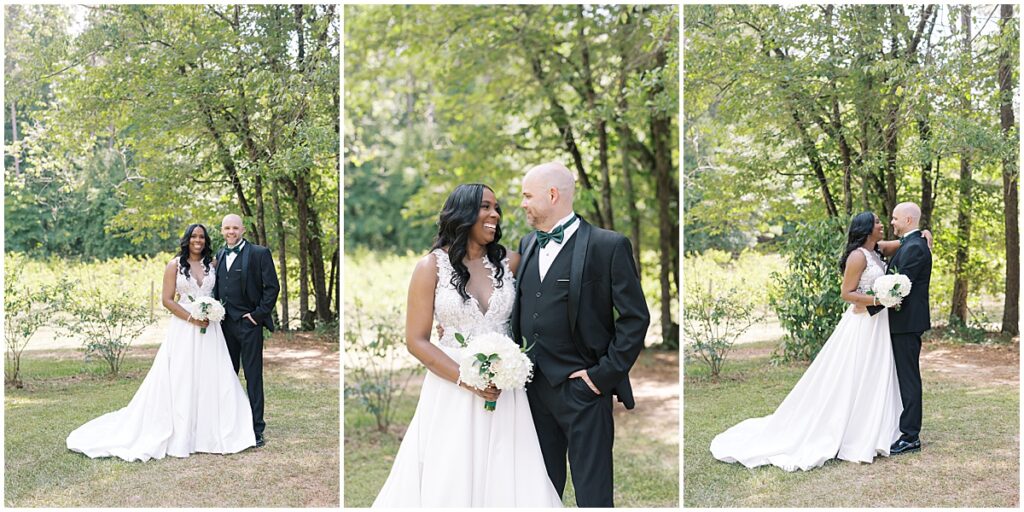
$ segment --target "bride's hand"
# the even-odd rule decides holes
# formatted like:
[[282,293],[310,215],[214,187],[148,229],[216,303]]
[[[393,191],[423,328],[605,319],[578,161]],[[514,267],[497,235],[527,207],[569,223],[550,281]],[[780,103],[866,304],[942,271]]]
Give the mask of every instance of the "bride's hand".
[[460,384],[460,386],[472,392],[487,401],[497,401],[499,394],[500,396],[501,390],[492,385],[485,389],[481,390],[465,384]]
[[189,320],[189,322],[202,328],[207,328],[210,324],[209,320],[206,320],[200,321],[194,318]]

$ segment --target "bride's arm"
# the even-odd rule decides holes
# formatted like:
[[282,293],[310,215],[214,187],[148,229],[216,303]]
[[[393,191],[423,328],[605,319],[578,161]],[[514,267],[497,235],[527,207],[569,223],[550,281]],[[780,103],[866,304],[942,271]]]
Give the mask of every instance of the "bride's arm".
[[[901,247],[901,242],[898,240],[880,241],[877,244],[878,248],[883,255],[888,258],[895,254],[895,252]],[[922,236],[927,242],[929,249],[933,249],[933,236],[929,229],[921,230]]]
[[209,321],[200,321],[190,318],[190,313],[174,300],[176,285],[176,276],[178,269],[176,261],[171,261],[167,266],[163,277],[162,292],[162,304],[167,309],[175,316],[190,323],[203,327],[208,327]]
[[514,276],[517,276],[517,271],[521,258],[519,253],[515,251],[509,251],[508,258],[509,256],[509,268]]
[[[442,378],[452,382],[457,382],[459,377],[459,365],[439,348],[430,342],[431,330],[433,321],[434,295],[438,280],[435,255],[430,254],[419,261],[414,270],[408,291],[406,323],[406,341],[409,352],[419,360],[429,371]],[[482,391],[466,386],[461,386],[488,400],[496,400],[500,390]]]
[[861,251],[854,251],[848,256],[841,289],[841,299],[856,306],[867,306],[878,305],[875,297],[867,294],[856,291],[861,275],[866,267],[866,258]]

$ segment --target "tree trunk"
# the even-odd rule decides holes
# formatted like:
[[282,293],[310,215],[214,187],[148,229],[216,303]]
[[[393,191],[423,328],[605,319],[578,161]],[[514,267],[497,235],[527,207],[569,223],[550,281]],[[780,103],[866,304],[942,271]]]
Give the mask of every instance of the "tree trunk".
[[[935,203],[935,194],[934,190],[935,180],[937,175],[938,169],[933,166],[931,151],[928,149],[925,156],[921,160],[921,209],[922,213],[920,223],[921,229],[932,229],[932,219]],[[927,111],[921,119],[918,120],[917,124],[919,135],[923,146],[929,146],[931,138],[930,121]]]
[[[950,318],[950,323],[958,322],[966,325],[968,317],[967,299],[968,295],[967,266],[969,259],[969,250],[971,230],[972,194],[972,173],[969,148],[964,147],[960,159],[960,175],[957,223],[958,227],[954,267],[954,282]],[[971,10],[969,5],[962,5],[961,9],[962,49],[962,60],[961,77],[969,76],[969,67],[972,56],[971,47]],[[962,112],[965,117],[969,116],[971,111],[970,90],[966,89],[962,94],[961,102]]]
[[[573,165],[576,170],[583,188],[593,193],[594,188],[586,172],[581,153],[577,145],[568,114],[546,82],[546,76],[539,55],[535,49],[524,48],[528,54],[532,53],[531,64],[531,69],[535,78],[542,88],[550,103],[552,120],[557,127],[563,143],[573,159]],[[606,226],[605,217],[597,200],[593,198],[592,205],[596,223],[602,227]]]
[[[17,113],[16,102],[12,100],[10,106],[10,116],[12,135],[12,144],[16,145],[18,141],[17,118]],[[16,150],[12,152],[15,174],[16,177],[20,177],[21,172],[20,167],[20,150]]]
[[310,186],[303,172],[299,172],[293,180],[285,178],[282,182],[295,199],[299,225],[298,234],[300,242],[300,281],[305,289],[300,299],[301,315],[304,330],[311,330],[315,325],[314,316],[308,306],[308,283],[312,283],[316,308],[315,316],[322,322],[329,322],[332,317],[327,293],[319,217],[312,205],[312,195]]
[[288,273],[286,245],[286,236],[280,204],[279,191],[280,186],[272,186],[272,200],[276,221],[276,228],[278,240],[278,257],[280,265],[280,276],[281,292],[279,296],[281,305],[281,330],[286,331],[290,328],[288,327],[289,317],[288,292]]
[[217,155],[225,172],[228,176],[238,201],[243,217],[251,218],[253,214],[246,196],[233,158],[230,151],[224,142],[220,132],[215,123],[210,109],[204,104],[200,106],[204,114],[205,125],[208,132],[214,140],[217,151]]
[[263,180],[261,175],[258,172],[255,177],[255,189],[256,217],[255,221],[256,225],[257,244],[265,247],[269,247],[269,241],[267,235],[265,220],[265,214]]
[[[1019,335],[1020,269],[1020,238],[1018,222],[1019,207],[1018,200],[1018,142],[1014,136],[1014,128],[1013,97],[1014,93],[1012,51],[1005,46],[999,55],[998,72],[998,79],[1000,94],[1000,123],[1002,134],[1015,148],[1012,155],[1004,157],[1002,165],[1004,212],[1005,252],[1007,265],[1005,279],[1005,297],[1001,331],[1006,334]],[[1000,5],[1001,31],[1005,38],[1011,30],[1014,8],[1013,4]],[[1019,44],[1016,38],[1011,41],[1004,41],[1004,44],[1012,44],[1011,48]]]
[[[839,146],[843,169],[843,204],[846,217],[852,215],[853,196],[852,187],[852,151],[843,133],[843,126],[836,82],[837,71],[833,60],[830,70],[829,83],[829,90],[831,94],[831,108],[830,117],[831,131]],[[833,22],[834,16],[834,5],[828,4],[825,8],[825,25],[829,31],[829,38],[830,56],[834,57],[836,53]]]
[[[623,175],[630,226],[630,236],[633,248],[633,254],[638,271],[642,276],[640,224],[641,220],[636,201],[636,196],[633,181],[632,161],[629,152],[629,142],[632,138],[631,128],[626,124],[625,117],[628,107],[626,92],[629,73],[629,64],[627,45],[623,42],[619,46],[620,62],[619,76],[617,88],[617,117],[616,121],[619,153]],[[626,34],[620,37],[620,41],[625,41],[627,36],[632,33],[632,25],[633,19],[628,6],[626,11],[626,21],[621,29]]]
[[[659,254],[661,297],[661,324],[663,343],[670,347],[679,347],[678,325],[672,319],[672,299],[674,295],[671,277],[674,273],[672,269],[674,254],[678,248],[679,233],[678,226],[674,221],[678,218],[678,209],[673,216],[672,177],[673,163],[671,153],[671,119],[663,114],[651,115],[650,124],[655,166],[656,197],[658,205],[659,231]],[[664,66],[667,59],[664,51],[658,51],[656,57],[658,67]]]
[[334,303],[336,307],[333,311],[338,311],[340,314],[340,280],[338,279],[340,251],[339,250],[339,246],[335,243],[331,259],[331,265],[327,285],[329,286],[328,305]]
[[807,126],[799,112],[794,109],[791,114],[798,132],[804,153],[810,163],[815,176],[819,184],[823,201],[825,205],[828,216],[833,217],[837,215],[838,211],[831,193],[828,186],[827,180],[816,145],[807,130]]
[[[602,208],[604,212],[605,229],[614,230],[614,219],[612,203],[610,178],[608,158],[608,145],[607,120],[602,116],[597,122],[597,126],[599,166],[602,180],[601,188]],[[582,68],[588,107],[591,112],[597,112],[597,95],[594,87],[590,62],[590,54],[585,32],[585,17],[583,5],[577,5],[577,11],[578,35],[581,48]]]

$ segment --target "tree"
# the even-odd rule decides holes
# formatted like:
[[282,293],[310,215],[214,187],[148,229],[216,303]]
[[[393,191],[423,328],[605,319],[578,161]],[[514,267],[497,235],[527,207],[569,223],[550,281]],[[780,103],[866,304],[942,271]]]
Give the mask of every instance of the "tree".
[[[1019,203],[1018,189],[1019,185],[1018,163],[1019,153],[1013,148],[1002,160],[1005,245],[1006,263],[1004,307],[1001,330],[1004,334],[1019,335],[1020,267]],[[1000,26],[1002,42],[998,68],[1000,127],[1003,134],[1011,148],[1019,137],[1015,125],[1013,106],[1014,84],[1013,62],[1019,61],[1014,51],[1018,46],[1019,37],[1014,25],[1013,4],[1000,5]]]
[[380,250],[424,250],[431,238],[440,202],[456,183],[481,182],[491,185],[506,211],[503,228],[513,246],[529,229],[521,217],[509,214],[518,201],[521,176],[528,167],[547,161],[562,160],[577,177],[576,211],[597,226],[621,229],[631,238],[638,262],[645,257],[641,247],[657,248],[657,263],[643,265],[644,273],[658,280],[663,338],[670,347],[678,337],[678,319],[672,320],[678,287],[678,150],[674,144],[678,127],[678,11],[672,6],[346,6],[346,238],[350,247],[363,246]]

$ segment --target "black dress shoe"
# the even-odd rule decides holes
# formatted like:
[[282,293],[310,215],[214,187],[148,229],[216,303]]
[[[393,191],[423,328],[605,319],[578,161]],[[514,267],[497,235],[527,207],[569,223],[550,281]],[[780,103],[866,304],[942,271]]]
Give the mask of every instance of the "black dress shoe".
[[919,439],[911,442],[901,439],[891,445],[890,450],[890,455],[895,455],[908,452],[919,451],[921,448],[921,443]]
[[256,434],[255,438],[256,442],[255,447],[260,448],[258,447],[262,447],[265,445],[265,441],[263,435],[264,434]]

